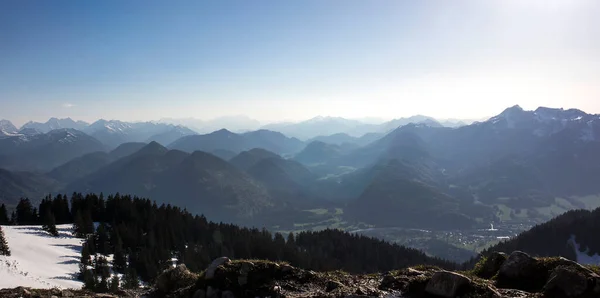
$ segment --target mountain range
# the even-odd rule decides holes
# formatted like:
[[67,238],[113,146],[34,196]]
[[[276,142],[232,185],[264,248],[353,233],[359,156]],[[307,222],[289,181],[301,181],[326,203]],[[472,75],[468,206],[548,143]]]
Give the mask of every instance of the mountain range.
[[[540,222],[552,217],[546,210],[566,210],[590,205],[581,198],[600,194],[600,188],[595,177],[600,177],[600,117],[575,110],[541,108],[528,112],[515,105],[488,120],[454,128],[445,127],[426,118],[417,118],[420,122],[403,125],[387,133],[369,134],[357,138],[349,134],[336,134],[304,141],[265,129],[237,134],[224,129],[202,135],[196,135],[181,127],[168,124],[145,123],[135,124],[117,121],[99,121],[84,128],[89,134],[73,129],[61,129],[39,134],[6,136],[0,140],[0,167],[12,172],[33,171],[52,181],[63,191],[124,192],[152,198],[162,202],[175,202],[192,210],[222,218],[251,219],[270,212],[289,212],[334,205],[344,209],[344,221],[363,222],[383,226],[426,227],[434,229],[472,227],[479,223],[506,220],[499,210],[512,213],[527,211],[529,221]],[[22,189],[14,179],[7,179],[14,189]],[[158,134],[163,143],[176,139],[167,146],[154,141]],[[11,133],[16,129],[3,122],[4,130]],[[318,118],[314,122],[338,120]],[[164,129],[165,135],[155,133]]]
[[326,117],[320,116],[304,121],[296,123],[276,123],[263,126],[264,129],[278,131],[288,136],[295,137],[304,140],[314,139],[318,137],[340,134],[344,134],[355,138],[359,138],[369,134],[385,134],[401,126],[411,123],[415,123],[424,124],[432,126],[442,126],[438,121],[433,118],[420,115],[410,117],[396,119],[379,124],[364,123],[358,120],[347,119],[339,117]]

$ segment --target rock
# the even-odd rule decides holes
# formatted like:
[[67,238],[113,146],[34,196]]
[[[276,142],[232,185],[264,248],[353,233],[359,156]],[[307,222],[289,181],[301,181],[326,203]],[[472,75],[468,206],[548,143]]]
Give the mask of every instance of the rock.
[[579,297],[587,291],[589,285],[588,278],[598,278],[598,275],[592,274],[596,276],[588,276],[589,272],[577,266],[570,266],[562,265],[555,268],[552,272],[548,281],[543,289],[545,295],[549,297],[563,297],[568,298],[575,297]]
[[202,289],[197,290],[193,295],[193,298],[206,298],[206,291]]
[[452,298],[456,296],[459,291],[464,287],[469,285],[472,281],[470,279],[460,274],[452,272],[446,271],[439,271],[433,274],[426,286],[425,292],[442,297]]
[[61,297],[74,297],[74,294],[71,292],[67,290],[63,290],[61,293]]
[[510,289],[497,289],[497,291],[500,295],[500,297],[520,298],[529,298],[531,297],[531,293],[525,292],[520,290]]
[[330,292],[342,287],[344,285],[339,282],[330,280],[330,281],[327,282],[326,287],[326,292]]
[[406,274],[409,276],[416,276],[424,274],[424,272],[417,270],[413,268],[408,268]]
[[507,260],[508,256],[507,254],[500,252],[494,252],[487,257],[477,272],[477,276],[483,278],[488,279],[496,275],[505,261]]
[[238,278],[238,284],[241,286],[245,286],[248,282],[248,276],[246,275],[240,275]]
[[50,296],[50,298],[57,298],[59,297],[55,295],[51,295],[53,296]]
[[215,289],[208,285],[206,293],[206,298],[218,298],[220,294],[221,291],[217,289]]
[[223,293],[222,291],[221,298],[235,298],[235,296],[233,292],[231,291],[224,291]]
[[510,254],[510,255],[502,265],[499,270],[499,276],[500,276],[512,279],[516,279],[525,277],[529,276],[532,268],[536,265],[537,261],[526,253],[520,251],[516,251]]
[[161,273],[157,278],[156,284],[157,290],[163,293],[169,293],[172,291],[186,287],[194,284],[198,277],[195,273],[190,272],[184,264],[180,264],[174,268],[168,269]]
[[250,271],[254,268],[254,264],[251,262],[243,262],[240,267],[238,279],[238,283],[241,287],[242,286],[246,285],[248,282],[248,275]]
[[283,273],[289,272],[293,270],[295,268],[290,265],[286,264],[285,264],[280,267],[280,268]]
[[210,279],[214,278],[214,276],[216,269],[220,266],[228,263],[232,260],[226,257],[221,257],[212,261],[212,262],[207,269],[205,275],[205,279]]

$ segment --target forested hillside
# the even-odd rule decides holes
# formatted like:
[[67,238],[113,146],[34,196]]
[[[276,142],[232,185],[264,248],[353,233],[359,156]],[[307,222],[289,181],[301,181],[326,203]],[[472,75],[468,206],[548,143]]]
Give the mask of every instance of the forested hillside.
[[241,227],[229,224],[210,222],[204,216],[191,214],[184,209],[169,205],[159,205],[149,200],[119,194],[107,196],[91,194],[85,195],[74,193],[68,201],[66,196],[58,195],[52,199],[47,197],[36,209],[27,198],[21,200],[12,216],[7,216],[11,224],[43,224],[50,227],[57,223],[74,223],[73,233],[86,239],[82,254],[82,263],[96,268],[89,271],[82,266],[82,277],[97,276],[99,280],[107,278],[105,266],[110,266],[100,257],[95,259],[96,254],[115,255],[111,265],[115,270],[128,276],[137,275],[144,281],[151,281],[163,270],[171,266],[174,259],[185,264],[193,271],[202,271],[215,258],[223,256],[239,259],[263,259],[277,261],[287,261],[300,268],[324,271],[341,269],[352,273],[364,273],[386,271],[419,264],[430,264],[452,269],[456,264],[427,256],[419,251],[371,238],[351,234],[337,230],[328,230],[284,235],[277,233],[273,234],[263,229]]
[[578,251],[580,256],[583,253],[589,256],[593,255],[600,254],[600,237],[597,236],[600,229],[600,208],[591,211],[585,210],[576,210],[567,212],[545,223],[536,226],[507,241],[502,242],[483,251],[481,255],[486,256],[494,252],[504,252],[509,253],[513,251],[518,250],[537,256],[562,256],[577,261]]

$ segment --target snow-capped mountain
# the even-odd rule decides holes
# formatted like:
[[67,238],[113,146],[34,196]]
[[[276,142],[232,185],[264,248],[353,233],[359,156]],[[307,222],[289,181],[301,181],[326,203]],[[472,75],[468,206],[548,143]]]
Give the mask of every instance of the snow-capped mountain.
[[[148,142],[152,137],[159,136],[163,142],[175,138],[196,133],[184,127],[180,126],[179,127],[172,124],[148,122],[144,122],[130,123],[117,120],[106,120],[102,119],[93,123],[84,129],[84,132],[99,140],[110,148],[115,148],[123,143],[134,142]],[[171,137],[168,136],[170,132]]]
[[558,109],[554,108],[540,107],[534,111],[527,111],[516,105],[505,110],[500,114],[480,124],[492,126],[495,130],[509,129],[530,130],[534,135],[542,137],[553,135],[566,131],[568,132],[570,136],[575,136],[578,140],[585,141],[596,141],[600,140],[600,115],[588,114],[580,110],[574,109]]
[[17,129],[10,121],[6,120],[0,120],[0,137],[2,137],[13,136],[18,134],[18,130]]
[[19,135],[0,139],[0,167],[18,170],[49,170],[72,159],[88,153],[105,150],[105,146],[94,138],[78,130],[64,128],[51,131],[45,134]]
[[22,126],[21,129],[29,128],[37,130],[43,133],[46,133],[52,130],[64,128],[71,128],[79,130],[82,130],[88,126],[89,124],[85,122],[81,121],[75,121],[70,118],[59,119],[57,118],[50,118],[47,122],[43,123],[30,121]]

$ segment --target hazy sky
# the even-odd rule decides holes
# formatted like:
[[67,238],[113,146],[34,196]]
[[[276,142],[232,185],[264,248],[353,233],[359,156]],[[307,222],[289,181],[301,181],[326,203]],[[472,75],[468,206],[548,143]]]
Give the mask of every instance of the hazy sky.
[[264,0],[218,1],[118,1],[2,0],[0,4],[0,116],[21,124],[26,120],[45,120],[51,116],[70,117],[89,121],[97,119],[145,120],[173,117],[213,118],[225,115],[245,114],[261,121],[306,119],[318,115],[393,118],[421,114],[444,118],[477,118],[493,115],[514,104],[530,109],[540,106],[573,107],[600,114],[600,0],[400,1],[329,0],[269,1]]

